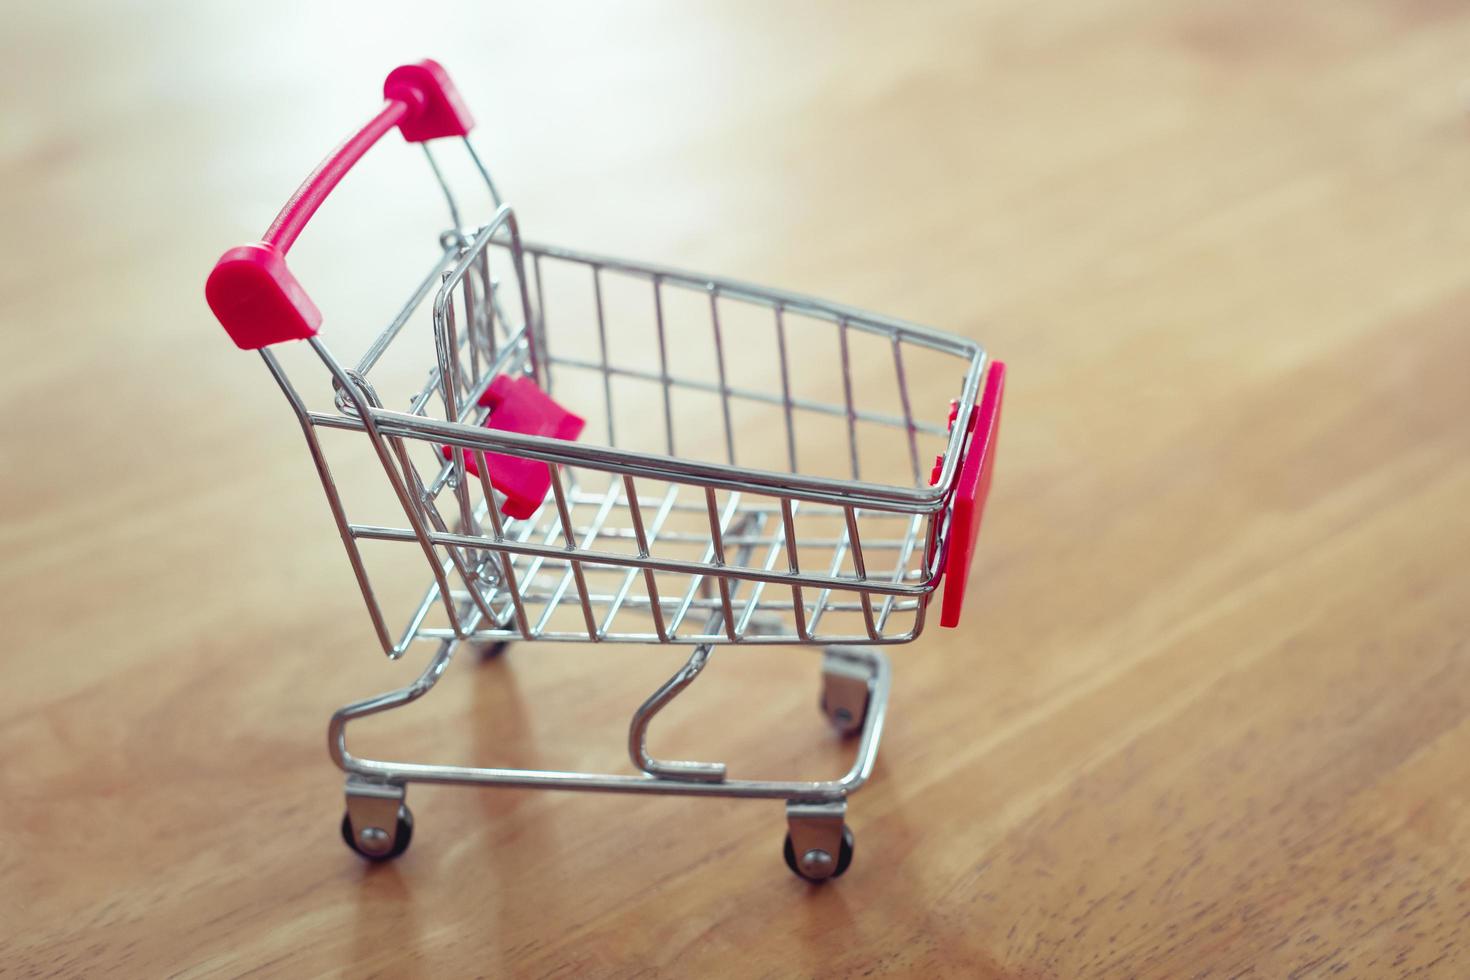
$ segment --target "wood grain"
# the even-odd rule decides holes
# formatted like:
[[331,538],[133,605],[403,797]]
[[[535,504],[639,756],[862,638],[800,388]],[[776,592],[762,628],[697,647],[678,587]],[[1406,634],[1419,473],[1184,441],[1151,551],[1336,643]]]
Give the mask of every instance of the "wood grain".
[[[0,470],[0,657],[0,974],[20,976],[453,975],[495,976],[1462,977],[1470,973],[1470,269],[1470,158],[1464,90],[1470,15],[1456,3],[986,3],[903,8],[842,4],[373,9],[309,5],[33,5],[6,14],[0,163]],[[811,890],[784,869],[779,804],[412,788],[416,842],[395,866],[366,870],[337,839],[342,789],[321,737],[336,704],[404,682],[418,666],[381,661],[294,423],[256,362],[229,347],[201,301],[204,271],[224,247],[255,236],[320,153],[369,110],[386,67],[426,53],[448,65],[482,121],[482,146],[535,238],[779,284],[976,336],[1012,364],[1002,450],[966,627],[897,651],[893,713],[876,776],[851,804],[858,858],[836,886]],[[426,760],[617,768],[628,711],[676,664],[669,650],[521,648],[485,667],[459,661],[429,699],[366,732],[363,748]],[[815,656],[770,650],[722,654],[657,736],[662,746],[730,760],[738,773],[839,772],[845,758],[814,712]],[[382,321],[418,235],[420,161],[388,152],[323,210],[297,252],[338,323]]]

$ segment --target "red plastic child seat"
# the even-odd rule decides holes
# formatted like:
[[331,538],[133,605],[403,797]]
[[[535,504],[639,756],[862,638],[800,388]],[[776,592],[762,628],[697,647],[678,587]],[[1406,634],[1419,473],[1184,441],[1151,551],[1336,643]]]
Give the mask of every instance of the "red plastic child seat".
[[[483,424],[487,428],[503,431],[575,441],[585,426],[585,420],[563,408],[541,390],[531,377],[500,375],[494,379],[478,402],[492,410]],[[551,471],[545,462],[497,453],[485,453],[491,485],[506,496],[501,512],[512,518],[523,519],[530,517],[542,503],[551,485]],[[465,465],[470,473],[479,476],[478,453],[462,449]],[[452,458],[451,447],[443,445],[442,452],[446,459]]]

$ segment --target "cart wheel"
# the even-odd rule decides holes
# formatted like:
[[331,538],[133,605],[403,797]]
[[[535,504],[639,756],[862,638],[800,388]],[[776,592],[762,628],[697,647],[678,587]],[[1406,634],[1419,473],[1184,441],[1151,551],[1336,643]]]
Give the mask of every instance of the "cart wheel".
[[475,647],[476,652],[482,662],[496,659],[503,655],[510,644],[509,639],[482,644]]
[[[384,862],[400,856],[408,847],[411,841],[413,829],[413,817],[406,805],[400,805],[397,817],[397,825],[394,845],[390,850],[380,853],[372,853],[364,849],[354,834],[350,814],[345,812],[341,825],[341,832],[346,845],[360,856],[372,862]],[[375,828],[368,828],[369,832],[376,831],[379,835],[384,832]]]
[[860,731],[865,719],[865,715],[855,717],[848,707],[842,706],[834,708],[824,695],[820,701],[819,707],[833,729],[843,736],[848,736]]
[[[825,867],[829,865],[832,859],[825,851],[810,852],[803,857],[803,862],[799,863],[790,833],[785,837],[783,854],[788,867],[799,877],[811,882],[818,883],[841,876],[848,868],[852,861],[854,850],[854,839],[851,829],[844,823],[842,833],[840,849],[835,865],[829,873],[823,873]],[[807,869],[803,871],[803,863]]]
[[829,655],[824,664],[819,707],[831,726],[843,737],[853,736],[860,732],[865,724],[871,693],[869,678],[866,668],[854,668],[841,659]]

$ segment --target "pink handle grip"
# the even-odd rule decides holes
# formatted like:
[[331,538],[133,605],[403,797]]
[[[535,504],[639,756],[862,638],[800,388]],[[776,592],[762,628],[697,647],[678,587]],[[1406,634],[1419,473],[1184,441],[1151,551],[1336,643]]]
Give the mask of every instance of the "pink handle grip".
[[217,262],[206,283],[206,300],[238,348],[256,349],[287,340],[314,337],[321,322],[320,313],[285,264],[285,256],[315,212],[345,176],[373,145],[396,126],[408,142],[421,142],[442,137],[467,135],[474,122],[444,69],[437,62],[429,59],[397,67],[384,82],[385,105],[370,120],[345,140],[308,176],[272,222],[262,241],[228,250]]
[[262,241],[284,255],[288,252],[311,217],[339,182],[378,140],[396,126],[409,110],[408,103],[390,98],[378,113],[323,160],[288,200],[264,235]]

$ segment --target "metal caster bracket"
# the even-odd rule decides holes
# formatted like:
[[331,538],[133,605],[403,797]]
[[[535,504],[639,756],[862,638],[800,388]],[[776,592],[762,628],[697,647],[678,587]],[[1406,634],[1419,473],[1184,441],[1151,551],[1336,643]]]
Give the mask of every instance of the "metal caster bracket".
[[876,672],[869,652],[860,648],[840,647],[833,646],[824,650],[820,707],[834,728],[843,736],[855,735],[864,727],[876,678]]
[[392,852],[398,843],[399,814],[406,795],[406,786],[400,785],[374,783],[351,776],[346,780],[346,803],[348,819],[353,833],[355,847],[368,856],[386,855]]
[[850,837],[846,837],[845,816],[847,808],[846,802],[816,804],[793,801],[787,803],[788,837],[788,861],[794,859],[793,870],[800,876],[812,881],[821,881],[841,875],[851,857]]

